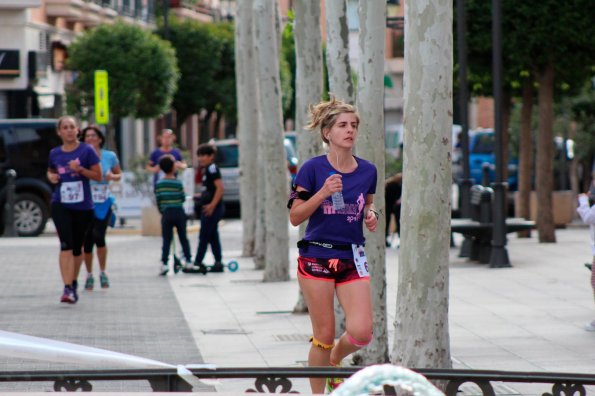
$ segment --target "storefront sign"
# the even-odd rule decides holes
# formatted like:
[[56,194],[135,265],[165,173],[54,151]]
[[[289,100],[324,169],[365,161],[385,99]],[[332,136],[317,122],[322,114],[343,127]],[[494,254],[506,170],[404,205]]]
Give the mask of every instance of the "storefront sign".
[[94,75],[95,79],[95,91],[94,89],[95,97],[95,122],[100,125],[104,124],[108,124],[109,120],[109,103],[108,99],[109,95],[108,88],[108,75],[107,71],[101,70],[96,70]]

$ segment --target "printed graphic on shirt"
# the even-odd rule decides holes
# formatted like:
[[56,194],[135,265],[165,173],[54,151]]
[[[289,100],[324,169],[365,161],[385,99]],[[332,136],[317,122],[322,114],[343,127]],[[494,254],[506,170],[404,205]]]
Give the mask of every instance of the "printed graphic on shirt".
[[[57,170],[58,174],[62,175],[66,175],[69,171],[69,176],[75,178],[73,177],[77,177],[81,176],[78,173],[71,169],[69,165],[63,166],[57,165]],[[78,157],[72,160],[76,163],[79,167],[81,163],[79,158]]]
[[333,207],[332,201],[326,200],[321,204],[322,210],[325,215],[347,215],[346,219],[349,223],[359,221],[362,215],[363,210],[365,205],[365,199],[363,193],[360,193],[355,204],[345,203],[345,207],[341,209],[337,210]]

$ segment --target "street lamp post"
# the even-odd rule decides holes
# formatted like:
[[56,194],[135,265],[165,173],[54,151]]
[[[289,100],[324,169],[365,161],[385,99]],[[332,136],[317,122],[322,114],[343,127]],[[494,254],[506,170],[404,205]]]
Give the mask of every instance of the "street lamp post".
[[496,268],[511,267],[506,246],[506,186],[503,180],[503,161],[502,120],[502,83],[501,22],[501,0],[492,0],[492,63],[495,128],[495,181],[492,185],[494,192],[493,219],[492,244],[490,263],[490,268]]

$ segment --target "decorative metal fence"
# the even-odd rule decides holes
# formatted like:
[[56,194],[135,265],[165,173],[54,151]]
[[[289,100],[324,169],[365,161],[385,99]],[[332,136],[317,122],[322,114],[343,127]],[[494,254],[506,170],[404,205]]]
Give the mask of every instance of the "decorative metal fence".
[[[543,396],[564,396],[579,395],[583,396],[587,394],[586,386],[595,385],[595,374],[550,373],[544,372],[522,372],[479,370],[443,369],[412,369],[432,381],[442,381],[446,383],[446,396],[456,396],[463,384],[470,383],[477,385],[484,396],[498,395],[496,386],[500,383],[539,383],[544,384]],[[32,372],[17,371],[0,373],[0,382],[5,383],[32,382],[53,382],[55,392],[93,391],[93,383],[100,381],[137,381],[147,380],[154,392],[185,392],[192,391],[192,386],[177,375],[176,369],[152,369],[132,370],[121,370],[38,371]],[[310,367],[303,368],[281,367],[243,368],[189,369],[198,379],[254,379],[254,384],[246,389],[245,393],[298,393],[293,387],[292,378],[337,377],[347,378],[363,367],[324,368]],[[385,395],[397,395],[395,389],[385,385]]]

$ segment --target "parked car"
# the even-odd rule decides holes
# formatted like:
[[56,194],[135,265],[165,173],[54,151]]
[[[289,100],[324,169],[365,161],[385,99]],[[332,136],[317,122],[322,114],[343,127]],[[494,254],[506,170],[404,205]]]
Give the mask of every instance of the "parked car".
[[[43,232],[50,214],[50,203],[52,188],[46,176],[49,153],[52,148],[62,144],[56,132],[56,119],[0,119],[0,208],[4,208],[6,200],[6,171],[13,168],[16,172],[16,196],[14,208],[16,232],[21,236],[37,236]],[[0,233],[4,231],[4,210],[0,210]]]
[[[495,181],[495,135],[492,129],[484,130],[474,131],[469,138],[469,168],[470,176],[474,181],[475,184],[481,184],[483,177],[483,167],[485,163],[489,168],[489,182]],[[516,191],[518,184],[518,159],[509,156],[508,169],[508,181],[509,191]]]
[[[217,150],[215,161],[220,170],[224,187],[223,201],[227,204],[237,205],[240,201],[240,188],[239,179],[240,175],[239,162],[239,143],[237,139],[225,139],[221,140],[213,140],[212,143],[216,146]],[[285,138],[284,142],[289,174],[292,180],[296,176],[298,160],[296,156],[294,147],[289,139]]]

